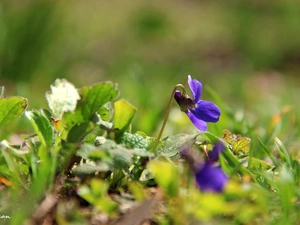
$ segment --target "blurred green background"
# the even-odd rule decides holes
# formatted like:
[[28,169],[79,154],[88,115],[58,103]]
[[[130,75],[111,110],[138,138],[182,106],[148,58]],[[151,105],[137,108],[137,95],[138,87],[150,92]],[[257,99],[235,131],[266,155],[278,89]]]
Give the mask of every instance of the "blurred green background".
[[[56,78],[66,78],[78,87],[101,81],[110,80],[119,84],[122,96],[138,108],[138,112],[134,120],[133,129],[143,131],[151,135],[156,135],[160,127],[172,89],[178,83],[186,84],[188,74],[201,81],[204,87],[203,99],[217,101],[226,114],[217,127],[212,124],[209,128],[220,136],[225,128],[244,134],[248,132],[247,128],[257,128],[256,134],[265,134],[272,123],[276,123],[276,114],[280,115],[280,119],[287,115],[287,122],[281,128],[284,132],[278,133],[287,138],[300,133],[294,129],[300,125],[297,116],[299,112],[300,81],[299,77],[300,67],[300,2],[290,0],[258,1],[254,0],[200,1],[191,0],[187,1],[142,1],[134,0],[130,1],[76,0],[72,1],[34,0],[1,0],[0,5],[0,84],[6,86],[6,96],[19,95],[29,99],[29,108],[46,108],[47,104],[44,95]],[[165,134],[196,130],[175,104]]]

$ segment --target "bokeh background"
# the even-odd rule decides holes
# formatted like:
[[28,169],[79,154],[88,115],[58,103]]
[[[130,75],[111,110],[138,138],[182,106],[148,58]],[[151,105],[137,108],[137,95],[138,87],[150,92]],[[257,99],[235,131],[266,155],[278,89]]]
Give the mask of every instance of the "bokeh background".
[[[133,129],[143,131],[150,135],[156,135],[164,115],[173,87],[178,83],[186,84],[188,74],[204,83],[203,99],[216,101],[227,115],[220,122],[219,126],[210,125],[210,129],[220,136],[224,128],[247,135],[248,128],[257,129],[257,135],[265,134],[273,123],[277,123],[283,116],[287,117],[282,132],[277,133],[287,139],[300,133],[294,130],[298,127],[300,84],[300,5],[299,1],[285,0],[262,1],[254,0],[201,1],[191,0],[185,1],[159,0],[143,1],[136,0],[128,1],[80,0],[68,1],[38,0],[1,0],[0,5],[0,84],[6,86],[6,96],[19,95],[29,99],[29,108],[48,108],[44,95],[56,78],[65,78],[78,87],[108,80],[118,83],[121,92],[120,97],[125,98],[139,109],[133,123]],[[166,134],[196,130],[174,103],[167,129]]]

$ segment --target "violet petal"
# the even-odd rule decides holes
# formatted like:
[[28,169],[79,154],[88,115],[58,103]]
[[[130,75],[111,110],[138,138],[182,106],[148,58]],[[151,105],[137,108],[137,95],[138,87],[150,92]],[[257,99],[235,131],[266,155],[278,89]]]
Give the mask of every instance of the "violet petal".
[[194,103],[198,103],[196,102],[200,101],[201,96],[202,92],[202,83],[195,79],[192,79],[192,78],[189,74],[188,79],[188,83],[193,97]]
[[213,147],[212,151],[209,151],[208,153],[208,157],[211,162],[217,162],[219,159],[219,154],[221,154],[224,149],[224,147],[223,143],[219,141],[220,142],[215,143],[214,147]]
[[228,179],[224,172],[223,171],[219,166],[215,166],[212,164],[208,162],[206,162],[200,170],[196,172],[196,181],[202,191],[222,192],[226,184]]
[[193,116],[197,117],[197,118],[206,122],[217,122],[219,119],[221,112],[218,106],[211,102],[202,100],[197,103],[195,108],[189,110],[195,115]]
[[189,111],[186,112],[188,113],[186,113],[189,118],[196,127],[201,131],[206,131],[207,127],[207,125],[205,121],[201,120],[194,116],[194,114]]

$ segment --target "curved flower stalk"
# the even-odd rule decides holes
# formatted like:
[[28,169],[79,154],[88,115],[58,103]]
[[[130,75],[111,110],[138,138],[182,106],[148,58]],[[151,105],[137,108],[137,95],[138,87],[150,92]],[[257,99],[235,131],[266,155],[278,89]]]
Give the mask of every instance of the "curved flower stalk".
[[183,112],[185,112],[194,125],[201,131],[206,131],[207,127],[207,122],[218,122],[221,112],[218,106],[211,102],[200,99],[202,94],[202,83],[195,79],[193,79],[189,74],[188,78],[188,82],[193,98],[190,98],[185,92],[181,93],[180,91],[176,90],[174,96],[175,99],[178,104]]
[[224,145],[220,142],[217,142],[214,147],[213,150],[208,153],[208,158],[203,162],[199,162],[195,159],[193,157],[189,149],[186,149],[181,152],[181,155],[186,158],[187,162],[189,163],[191,167],[194,172],[196,182],[201,191],[208,192],[222,192],[227,184],[228,179],[226,175],[220,166],[215,163],[219,160],[219,154],[221,154],[224,149]]

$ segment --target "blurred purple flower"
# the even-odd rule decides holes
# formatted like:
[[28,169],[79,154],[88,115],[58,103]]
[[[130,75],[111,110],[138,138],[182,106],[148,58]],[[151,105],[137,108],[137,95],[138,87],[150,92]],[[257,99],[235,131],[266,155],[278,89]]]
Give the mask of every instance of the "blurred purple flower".
[[181,156],[185,158],[190,165],[194,172],[197,185],[202,191],[207,192],[222,192],[228,180],[226,175],[220,166],[215,163],[219,160],[219,154],[221,154],[224,149],[224,145],[220,142],[217,142],[214,147],[213,150],[208,153],[208,157],[204,162],[200,162],[193,157],[191,149],[183,149],[181,152]]
[[219,142],[216,142],[212,150],[208,152],[208,160],[210,160],[212,162],[217,162],[219,159],[219,155],[223,152],[224,148],[224,144],[222,142],[218,141]]
[[207,127],[206,122],[218,122],[221,112],[218,106],[211,102],[203,100],[200,100],[202,92],[202,83],[195,79],[193,79],[189,74],[188,78],[188,82],[193,98],[192,100],[188,95],[177,90],[174,95],[174,97],[181,109],[181,111],[185,112],[194,125],[201,131],[206,131]]
[[205,162],[204,164],[200,164],[196,167],[195,172],[196,181],[201,190],[204,191],[222,192],[228,180],[227,176],[226,175],[219,165],[215,165],[215,164],[219,159],[219,154],[221,154],[224,149],[224,145],[220,142],[217,142],[214,146],[214,148],[208,154],[208,158]]
[[224,172],[223,171],[220,166],[217,166],[208,161],[206,161],[203,166],[198,169],[195,174],[196,180],[196,181],[198,185],[201,190],[206,192],[210,191],[215,192],[222,192],[226,184],[228,179]]

